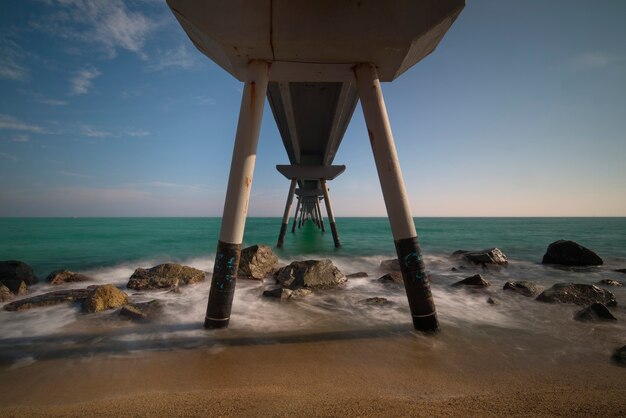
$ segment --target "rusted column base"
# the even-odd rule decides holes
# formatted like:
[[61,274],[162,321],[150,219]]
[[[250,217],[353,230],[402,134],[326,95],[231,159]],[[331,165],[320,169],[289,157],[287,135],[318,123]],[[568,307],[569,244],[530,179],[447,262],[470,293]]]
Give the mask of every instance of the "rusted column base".
[[330,225],[334,242],[335,247],[341,247],[335,222],[330,222]]
[[241,244],[230,244],[218,241],[216,256],[212,278],[211,286],[206,315],[204,323],[204,328],[211,329],[224,328],[228,326],[231,312],[233,298],[235,290],[238,267],[241,253]]
[[414,326],[416,330],[427,332],[436,332],[439,327],[435,307],[430,288],[429,278],[426,272],[417,237],[395,240],[396,249],[405,287]]
[[285,236],[288,225],[287,223],[283,223],[282,225],[281,223],[281,227],[278,240],[277,245],[278,248],[282,248],[284,241]]

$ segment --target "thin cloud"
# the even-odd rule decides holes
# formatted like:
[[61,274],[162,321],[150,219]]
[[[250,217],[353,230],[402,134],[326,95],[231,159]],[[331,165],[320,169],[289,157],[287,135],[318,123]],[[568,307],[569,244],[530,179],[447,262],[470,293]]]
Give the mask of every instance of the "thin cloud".
[[625,57],[617,54],[599,51],[588,52],[577,55],[573,60],[574,67],[578,69],[599,69],[622,63],[626,61]]
[[28,142],[30,141],[30,137],[28,135],[24,134],[19,134],[21,135],[16,135],[11,138],[12,141],[15,142]]
[[71,95],[79,95],[86,94],[93,86],[93,80],[101,75],[100,71],[93,67],[88,67],[90,68],[85,68],[77,72],[74,77],[72,77],[70,81],[71,87]]
[[111,132],[102,130],[94,128],[91,126],[87,125],[83,125],[80,129],[80,133],[85,136],[95,138],[101,138],[114,136],[115,135]]
[[48,4],[54,7],[58,12],[49,14],[47,18],[43,20],[31,22],[31,26],[37,29],[64,39],[68,39],[97,45],[103,48],[110,58],[116,57],[118,49],[124,49],[138,54],[143,57],[142,49],[148,36],[157,26],[156,22],[139,11],[129,9],[123,0],[109,0],[105,1],[91,0],[49,0]]
[[0,78],[18,81],[27,81],[30,77],[30,72],[21,62],[23,58],[24,54],[18,44],[8,39],[5,39],[0,42],[0,57],[2,57],[0,61]]
[[188,70],[196,67],[198,63],[195,57],[182,43],[178,48],[166,50],[156,50],[156,53],[151,56],[147,67],[148,71],[161,71],[173,69],[181,69]]
[[41,98],[36,98],[36,101],[43,104],[54,106],[64,106],[68,104],[68,103],[69,102],[60,100],[44,97],[39,97]]
[[45,133],[44,129],[38,125],[30,124],[24,122],[12,116],[4,114],[0,114],[0,130],[4,130],[23,131],[37,133]]
[[124,133],[128,136],[135,137],[144,137],[150,135],[150,133],[149,131],[141,130],[133,130],[129,131],[127,131]]
[[0,157],[7,159],[13,162],[15,162],[19,161],[19,158],[17,156],[10,154],[2,152],[0,152]]
[[196,98],[198,106],[203,106],[208,105],[212,106],[216,104],[216,102],[214,99],[207,97],[201,96],[196,97]]
[[68,171],[62,170],[58,171],[58,173],[62,175],[72,177],[89,179],[93,178],[93,176],[85,174]]

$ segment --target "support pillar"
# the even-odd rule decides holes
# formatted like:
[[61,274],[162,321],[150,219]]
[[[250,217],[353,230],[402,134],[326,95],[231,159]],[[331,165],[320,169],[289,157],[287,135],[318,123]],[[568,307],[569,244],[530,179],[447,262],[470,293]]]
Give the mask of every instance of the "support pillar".
[[293,198],[295,191],[297,183],[297,179],[292,179],[285,208],[277,245],[280,249],[284,243],[284,239],[288,224]]
[[415,329],[432,333],[438,329],[438,322],[435,307],[430,288],[429,278],[426,272],[418,241],[414,223],[411,213],[385,105],[376,69],[372,64],[360,64],[355,69],[356,84],[366,124],[393,236]]
[[323,217],[320,206],[319,199],[318,197],[316,200],[315,206],[316,204],[316,209],[318,216],[322,232],[325,232],[325,227]]
[[269,63],[261,61],[251,61],[248,66],[240,110],[221,225],[204,327],[212,329],[228,327],[235,288],[251,185],[255,163],[257,147],[269,76]]
[[300,198],[298,198],[297,201],[296,210],[294,214],[294,218],[292,228],[292,233],[295,233],[296,226],[298,218],[299,210],[300,210],[301,202]]
[[325,180],[321,179],[320,181],[323,192],[326,209],[333,238],[335,247],[339,247],[341,246],[338,235],[334,216],[330,200],[328,188]]

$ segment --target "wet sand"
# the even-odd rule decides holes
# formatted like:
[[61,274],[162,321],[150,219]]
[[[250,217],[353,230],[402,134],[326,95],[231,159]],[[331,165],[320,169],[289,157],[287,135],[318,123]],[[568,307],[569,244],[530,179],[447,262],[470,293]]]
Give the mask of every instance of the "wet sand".
[[178,348],[155,352],[59,356],[30,363],[24,359],[12,364],[2,364],[0,371],[0,416],[353,416],[475,416],[498,415],[536,416],[626,416],[626,369],[609,362],[609,347],[603,352],[568,352],[563,356],[555,345],[530,344],[522,338],[471,339],[471,330],[455,334],[445,332],[433,337],[422,337],[407,330],[350,338],[279,338],[260,341],[249,339],[239,344],[214,344],[192,349]]

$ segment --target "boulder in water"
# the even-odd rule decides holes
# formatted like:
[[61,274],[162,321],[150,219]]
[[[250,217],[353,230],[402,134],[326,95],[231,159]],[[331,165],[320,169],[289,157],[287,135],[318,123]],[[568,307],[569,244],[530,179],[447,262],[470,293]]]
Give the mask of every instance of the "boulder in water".
[[602,279],[604,280],[600,280],[598,284],[602,285],[611,286],[621,286],[623,285],[620,281],[611,279]]
[[0,261],[0,282],[11,289],[13,287],[8,285],[6,282],[15,282],[18,284],[13,286],[14,287],[19,287],[19,282],[23,281],[28,285],[36,284],[38,280],[34,273],[32,268],[27,264],[23,262],[15,260],[9,260],[5,261]]
[[21,299],[10,303],[4,306],[4,309],[8,311],[20,311],[27,310],[32,308],[52,306],[59,304],[80,301],[87,298],[93,289],[91,287],[86,289],[81,289],[59,290],[28,298]]
[[362,278],[369,277],[368,273],[366,272],[358,272],[350,274],[349,274],[345,277],[350,278]]
[[540,286],[535,283],[528,281],[508,281],[503,285],[503,290],[510,290],[527,297],[533,297],[540,293],[542,289]]
[[617,349],[616,349],[612,357],[612,360],[619,365],[624,366],[626,367],[626,345],[622,347]]
[[581,321],[616,321],[617,319],[613,316],[609,310],[604,304],[600,303],[593,303],[593,304],[576,313],[574,319]]
[[295,261],[285,267],[281,268],[277,274],[276,279],[282,286],[293,290],[300,288],[319,288],[319,289],[336,287],[346,282],[346,278],[332,262],[330,259],[318,260]]
[[119,313],[119,315],[127,319],[138,322],[147,322],[153,320],[161,313],[163,308],[162,303],[158,300],[152,300],[148,302],[127,304],[123,306]]
[[391,272],[384,275],[377,279],[378,282],[385,283],[403,284],[404,283],[402,275],[400,272]]
[[360,303],[375,306],[386,306],[393,305],[394,303],[383,297],[372,297],[360,301]]
[[137,290],[166,289],[197,283],[205,280],[205,272],[191,267],[185,266],[178,264],[168,263],[155,266],[149,269],[137,268],[129,280],[126,288]]
[[595,266],[603,264],[603,260],[593,251],[573,241],[565,240],[560,240],[550,244],[547,249],[543,257],[542,264],[552,264],[568,266]]
[[617,302],[613,294],[609,291],[590,284],[558,283],[543,292],[535,299],[539,301],[550,303],[561,303],[574,304],[584,306],[590,305],[597,302],[609,306],[616,306]]
[[399,272],[401,271],[399,262],[400,261],[396,258],[392,259],[384,260],[380,263],[379,267],[381,271],[390,272]]
[[622,269],[618,269],[614,270],[616,272],[622,273],[626,274],[626,268]]
[[14,296],[10,289],[2,284],[0,284],[0,302],[6,302],[12,299],[13,299]]
[[498,305],[501,303],[498,300],[491,297],[490,296],[487,300],[487,303],[491,305]]
[[268,298],[273,298],[282,300],[295,299],[299,299],[307,296],[313,293],[312,290],[305,288],[301,288],[293,290],[281,287],[273,289],[264,291],[262,295]]
[[484,266],[489,265],[493,265],[508,266],[508,261],[507,256],[499,249],[494,247],[494,248],[478,251],[457,250],[452,255],[463,259],[471,263]]
[[487,287],[491,285],[491,283],[483,278],[480,274],[477,274],[466,278],[451,285],[454,286],[459,286],[482,287]]
[[270,276],[278,262],[278,258],[274,253],[270,247],[263,245],[253,245],[242,250],[239,265],[239,270],[238,274],[243,278],[259,279],[260,280]]
[[56,270],[52,272],[47,276],[46,281],[52,285],[59,285],[65,283],[83,282],[92,280],[91,278],[82,274],[72,272],[72,271],[63,269],[59,270]]
[[111,284],[105,284],[107,285],[94,286],[88,296],[83,300],[82,307],[84,312],[90,312],[88,313],[98,312],[119,307],[128,303],[128,297],[125,292],[120,290]]
[[28,294],[28,288],[25,282],[20,280],[21,281],[13,280],[6,280],[3,285],[9,289],[12,293],[14,295],[20,296]]

